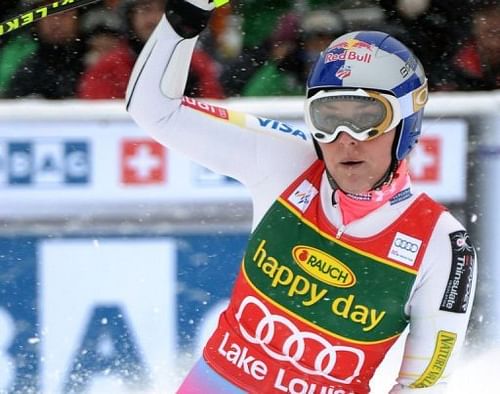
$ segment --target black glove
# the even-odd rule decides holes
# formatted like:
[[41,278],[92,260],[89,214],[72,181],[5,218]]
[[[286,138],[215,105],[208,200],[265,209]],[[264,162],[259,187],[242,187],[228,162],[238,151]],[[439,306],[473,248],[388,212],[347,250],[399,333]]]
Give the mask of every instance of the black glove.
[[207,25],[212,12],[215,7],[214,0],[166,0],[165,13],[167,19],[177,34],[185,38],[192,38],[198,35]]

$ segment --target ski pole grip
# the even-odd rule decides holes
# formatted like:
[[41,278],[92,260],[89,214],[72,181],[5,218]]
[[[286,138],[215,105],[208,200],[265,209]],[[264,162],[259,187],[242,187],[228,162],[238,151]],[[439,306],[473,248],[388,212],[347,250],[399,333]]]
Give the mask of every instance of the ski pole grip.
[[215,6],[217,8],[222,6],[228,3],[230,1],[228,0],[214,0]]

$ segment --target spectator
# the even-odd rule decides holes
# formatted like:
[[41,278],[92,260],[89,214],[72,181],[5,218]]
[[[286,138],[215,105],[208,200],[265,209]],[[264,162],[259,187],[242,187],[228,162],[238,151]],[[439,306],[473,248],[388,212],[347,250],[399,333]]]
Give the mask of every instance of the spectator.
[[[123,40],[112,50],[103,56],[96,62],[88,66],[81,78],[78,88],[78,97],[84,99],[120,99],[124,98],[129,77],[138,54],[161,18],[164,11],[164,0],[125,0],[122,6],[127,32],[127,40]],[[201,49],[196,52],[196,57],[193,61],[190,82],[191,91],[186,93],[202,97],[223,98],[222,88],[217,83],[216,67],[211,63],[211,59]]]
[[[273,0],[262,3],[255,0],[232,0],[231,5],[232,13],[225,19],[237,17],[240,21],[240,30],[236,32],[242,39],[240,52],[234,60],[228,61],[222,71],[221,80],[225,91],[228,96],[239,96],[245,86],[257,70],[261,68],[271,55],[271,49],[274,44],[274,36],[283,22],[283,16],[291,12],[297,12],[301,15],[304,10],[312,10],[331,6],[332,0],[305,0],[293,2],[280,0]],[[218,18],[219,9],[215,13]],[[200,37],[204,37],[205,32]]]
[[122,5],[122,9],[126,26],[128,39],[123,40],[112,50],[103,56],[97,61],[86,68],[79,82],[78,91],[78,97],[85,99],[119,99],[124,98],[127,83],[137,55],[163,14],[164,0],[125,0]]
[[[0,19],[2,22],[7,19],[11,17],[15,16],[18,7],[16,3],[19,3],[13,0],[0,0]],[[0,40],[0,46],[2,46],[3,37]]]
[[308,12],[302,21],[301,28],[301,32],[304,40],[303,49],[305,67],[305,71],[303,75],[304,84],[311,67],[319,55],[331,42],[335,38],[345,33],[346,29],[345,21],[340,15],[326,9]]
[[243,48],[247,49],[251,49],[262,45],[266,38],[272,34],[277,22],[281,16],[289,12],[293,11],[296,6],[307,10],[332,6],[332,0],[303,0],[299,1],[279,0],[269,0],[264,2],[256,0],[235,0],[233,6],[234,12],[242,17]]
[[236,1],[233,7],[236,14],[241,16],[242,20],[243,49],[252,49],[261,46],[264,41],[272,34],[275,27],[280,16],[285,14],[291,11],[291,2],[287,0],[269,0],[265,2],[254,0],[244,0],[240,1]]
[[220,79],[226,95],[231,96],[239,96],[245,86],[257,70],[265,64],[270,55],[272,45],[272,38],[267,37],[261,45],[250,48],[243,49],[239,55],[234,60],[230,61],[223,67],[221,77]]
[[208,50],[212,55],[220,61],[232,60],[240,54],[242,48],[241,25],[241,18],[233,13],[230,2],[223,7],[220,7],[215,10],[207,28],[204,34],[200,36],[200,41],[204,48]]
[[473,14],[472,21],[472,36],[470,40],[463,45],[457,53],[453,61],[454,70],[456,74],[454,82],[450,84],[450,88],[464,90],[485,90],[500,89],[500,4],[495,1],[478,7]]
[[384,11],[386,18],[387,30],[392,34],[403,26],[405,30],[403,34],[396,34],[396,37],[408,43],[411,48],[420,59],[424,67],[427,71],[429,90],[442,90],[450,85],[453,78],[453,74],[450,64],[457,50],[463,43],[469,34],[470,28],[470,7],[468,2],[457,2],[446,0],[379,0],[380,5]]
[[81,19],[81,32],[86,46],[86,50],[84,58],[84,63],[87,68],[97,63],[100,58],[116,48],[125,38],[124,24],[121,17],[118,13],[107,8],[96,8],[85,13]]
[[321,51],[332,41],[335,36],[344,32],[344,23],[341,17],[337,14],[325,9],[308,12],[303,18],[301,23],[298,15],[294,13],[287,14],[282,20],[273,36],[273,42],[270,59],[252,77],[242,91],[242,96],[266,96],[303,95],[307,76],[310,68]]
[[[69,11],[45,18],[36,23],[34,30],[34,41],[29,44],[35,50],[31,50],[29,55],[18,66],[6,88],[4,96],[8,98],[29,97],[37,97],[51,99],[60,99],[74,97],[77,81],[82,68],[82,62],[83,44],[79,37],[78,10],[69,10]],[[45,3],[36,1],[34,7]]]
[[111,10],[111,9],[114,10],[118,9],[122,0],[104,0],[104,7]]
[[218,99],[222,99],[226,96],[219,80],[219,67],[212,57],[201,47],[199,47],[194,50],[189,72],[185,95],[192,97],[198,97]]
[[7,36],[0,47],[0,97],[4,97],[11,80],[18,69],[32,53],[36,51],[37,45],[30,32],[22,32],[18,34],[8,35]]
[[276,29],[270,38],[269,53],[268,59],[255,72],[244,86],[241,93],[244,96],[274,96],[279,94],[284,95],[298,95],[302,93],[298,74],[302,74],[301,65],[299,60],[301,48],[301,40],[299,30],[299,15],[293,12],[290,12],[282,17],[279,21]]

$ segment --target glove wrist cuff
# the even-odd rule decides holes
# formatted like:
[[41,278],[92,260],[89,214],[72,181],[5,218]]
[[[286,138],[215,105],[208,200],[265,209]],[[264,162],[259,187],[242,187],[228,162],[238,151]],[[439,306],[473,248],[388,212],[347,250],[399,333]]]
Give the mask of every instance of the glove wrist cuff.
[[203,29],[207,26],[212,11],[204,10],[184,0],[167,0],[165,8],[165,14],[167,19],[172,27],[178,35],[184,38],[192,38],[200,34]]

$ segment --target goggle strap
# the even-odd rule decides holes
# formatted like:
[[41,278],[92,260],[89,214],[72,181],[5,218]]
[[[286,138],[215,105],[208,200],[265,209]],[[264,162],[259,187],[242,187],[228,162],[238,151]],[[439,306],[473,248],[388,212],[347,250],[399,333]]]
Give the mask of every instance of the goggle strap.
[[398,99],[400,104],[401,116],[403,119],[411,115],[415,112],[414,109],[414,101],[413,97],[414,91],[411,91]]

